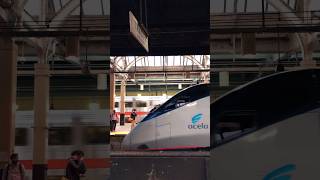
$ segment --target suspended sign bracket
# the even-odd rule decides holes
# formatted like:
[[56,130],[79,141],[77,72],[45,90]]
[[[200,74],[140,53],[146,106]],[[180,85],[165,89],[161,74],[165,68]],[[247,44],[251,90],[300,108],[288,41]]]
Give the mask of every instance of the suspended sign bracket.
[[133,36],[141,45],[147,52],[149,52],[148,39],[148,35],[146,31],[144,29],[138,22],[138,21],[131,11],[129,11],[129,18],[130,32]]

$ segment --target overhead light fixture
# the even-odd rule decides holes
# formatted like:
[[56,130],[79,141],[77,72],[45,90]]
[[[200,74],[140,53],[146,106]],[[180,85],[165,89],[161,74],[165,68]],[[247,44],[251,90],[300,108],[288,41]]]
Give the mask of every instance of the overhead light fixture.
[[182,89],[182,84],[178,84],[178,89]]
[[142,84],[140,84],[140,89],[141,91],[144,90],[144,85]]

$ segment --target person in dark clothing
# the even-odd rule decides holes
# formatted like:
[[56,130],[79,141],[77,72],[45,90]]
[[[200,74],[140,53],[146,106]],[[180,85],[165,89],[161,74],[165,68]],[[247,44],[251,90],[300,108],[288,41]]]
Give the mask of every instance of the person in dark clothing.
[[78,150],[71,152],[71,157],[69,158],[68,163],[66,169],[66,178],[70,180],[80,180],[80,177],[84,176],[84,175],[86,171],[86,167],[83,160],[84,156],[84,154],[82,151]]
[[133,109],[130,115],[131,119],[134,120],[135,120],[137,115],[136,110],[137,109]]
[[130,115],[131,123],[131,129],[133,129],[136,123],[136,119],[137,115],[136,109],[133,109]]

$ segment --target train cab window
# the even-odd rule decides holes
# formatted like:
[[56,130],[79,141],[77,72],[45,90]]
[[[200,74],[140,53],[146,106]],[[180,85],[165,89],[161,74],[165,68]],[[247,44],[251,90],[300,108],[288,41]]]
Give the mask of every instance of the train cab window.
[[147,102],[140,101],[136,101],[136,107],[147,107]]
[[215,126],[215,136],[216,142],[217,144],[234,139],[254,130],[256,127],[256,113],[251,111],[239,111],[235,112],[224,112],[218,119]]
[[18,146],[26,146],[28,141],[28,130],[25,128],[16,128],[15,137],[15,145]]
[[210,89],[208,84],[204,84],[202,85],[194,86],[180,92],[173,97],[171,98],[158,108],[156,110],[152,110],[143,121],[146,121],[165,113],[176,109],[183,106],[187,104],[195,101],[204,97],[209,96]]
[[101,127],[92,126],[90,127],[86,127],[84,130],[84,143],[90,145],[107,144],[109,135],[108,134],[107,127],[105,127],[101,126]]
[[51,127],[49,130],[49,135],[48,144],[51,145],[71,145],[72,143],[72,129],[69,127]]
[[190,96],[180,96],[176,101],[176,106],[175,104],[176,108],[177,108],[181,107],[185,105],[190,102]]
[[166,104],[165,105],[163,108],[163,112],[167,112],[175,109],[176,107],[176,100],[172,100],[174,99],[171,100]]

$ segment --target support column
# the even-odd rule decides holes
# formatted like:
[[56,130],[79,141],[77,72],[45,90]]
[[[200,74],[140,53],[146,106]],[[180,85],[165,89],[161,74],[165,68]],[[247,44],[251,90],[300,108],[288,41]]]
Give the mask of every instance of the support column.
[[123,80],[121,81],[120,96],[120,125],[124,125],[125,121],[125,101],[126,91],[126,87],[125,80]]
[[47,180],[47,155],[48,137],[47,116],[49,108],[49,64],[39,63],[35,65],[35,69],[34,92],[34,128],[33,161],[33,180]]
[[109,106],[111,111],[115,109],[115,76],[114,72],[110,72],[110,82],[109,80],[110,84],[110,94],[109,92],[110,96],[110,106]]
[[16,66],[17,52],[17,48],[14,44],[11,38],[0,38],[0,54],[1,58],[0,63],[0,80],[1,84],[0,93],[0,150],[0,169],[3,169],[4,165],[8,162],[10,155],[14,150],[15,138],[15,127],[16,95],[16,81],[17,77]]
[[316,62],[313,58],[314,48],[315,45],[313,37],[309,34],[305,33],[300,33],[298,37],[300,42],[301,51],[303,56],[303,58],[300,64],[303,67],[314,67],[316,66]]
[[303,60],[301,62],[301,66],[304,67],[316,67],[316,62],[317,61],[313,60],[313,49],[308,47],[304,47],[303,56]]
[[210,73],[211,72],[202,72],[201,74],[203,81],[203,83],[210,83],[209,79]]

